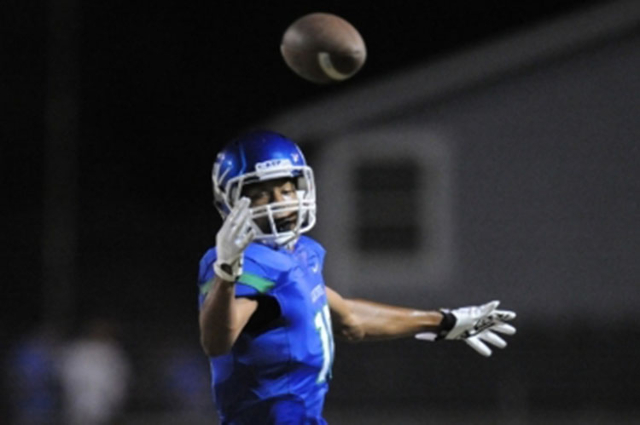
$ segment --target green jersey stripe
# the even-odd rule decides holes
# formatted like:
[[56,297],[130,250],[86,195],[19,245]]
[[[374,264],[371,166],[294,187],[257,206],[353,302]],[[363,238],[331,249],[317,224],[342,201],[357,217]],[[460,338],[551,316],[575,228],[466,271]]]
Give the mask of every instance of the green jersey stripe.
[[275,286],[275,282],[265,279],[257,275],[252,274],[248,273],[243,273],[237,281],[238,282],[252,287],[261,293],[264,293],[271,289]]
[[212,287],[214,280],[213,278],[209,280],[204,284],[200,287],[200,294],[202,295],[206,295]]
[[[243,273],[237,281],[237,283],[241,283],[252,287],[261,293],[264,293],[271,289],[275,286],[275,283],[256,275],[248,273]],[[200,295],[206,295],[210,291],[214,283],[214,279],[210,279],[204,284],[200,288]]]

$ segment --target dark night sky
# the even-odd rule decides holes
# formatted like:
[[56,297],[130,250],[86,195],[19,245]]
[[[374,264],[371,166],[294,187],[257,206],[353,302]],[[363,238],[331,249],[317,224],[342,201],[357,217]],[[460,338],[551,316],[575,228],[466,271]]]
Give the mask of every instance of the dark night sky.
[[[79,146],[78,243],[76,299],[80,315],[93,310],[117,311],[123,320],[139,318],[143,321],[195,319],[195,276],[198,258],[213,241],[218,220],[211,205],[210,164],[218,147],[244,128],[298,102],[328,96],[348,86],[363,85],[409,65],[428,62],[529,25],[602,1],[473,2],[465,1],[394,2],[328,1],[249,2],[179,1],[139,2],[115,0],[104,2],[85,2],[80,6],[79,73]],[[7,113],[3,118],[2,175],[5,204],[2,209],[3,257],[3,284],[11,307],[3,309],[1,333],[12,335],[40,319],[42,275],[41,255],[45,125],[44,116],[47,92],[47,9],[44,3],[12,0],[4,4],[2,79],[0,84]],[[368,60],[361,72],[350,81],[334,86],[316,86],[295,76],[284,64],[279,53],[279,42],[285,28],[299,16],[318,11],[338,14],[357,26],[367,44]]]

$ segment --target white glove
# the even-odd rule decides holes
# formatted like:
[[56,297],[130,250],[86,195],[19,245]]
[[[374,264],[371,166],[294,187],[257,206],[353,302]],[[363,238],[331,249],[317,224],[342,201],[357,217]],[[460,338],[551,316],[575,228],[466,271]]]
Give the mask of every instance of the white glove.
[[416,334],[415,338],[423,340],[437,340],[441,339],[456,340],[463,340],[471,347],[483,356],[490,356],[492,351],[485,343],[491,344],[499,348],[505,348],[507,344],[496,332],[512,336],[516,331],[515,327],[503,322],[513,320],[516,316],[515,312],[504,310],[497,310],[500,301],[493,301],[480,306],[470,306],[451,310],[445,309],[441,310],[444,316],[440,332],[436,333],[428,332]]
[[217,258],[214,264],[214,270],[217,276],[229,282],[235,282],[238,277],[242,274],[242,266],[243,252],[255,237],[255,232],[252,227],[251,212],[249,207],[250,201],[246,198],[242,198],[238,202],[232,209],[230,213],[226,218],[216,236],[216,246]]

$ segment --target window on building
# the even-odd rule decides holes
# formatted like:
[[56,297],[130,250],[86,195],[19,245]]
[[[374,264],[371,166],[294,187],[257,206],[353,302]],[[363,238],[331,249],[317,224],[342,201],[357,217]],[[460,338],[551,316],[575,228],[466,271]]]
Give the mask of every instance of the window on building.
[[422,248],[428,236],[421,224],[425,222],[426,217],[420,217],[420,200],[425,188],[421,185],[421,173],[425,172],[417,161],[407,158],[402,159],[394,159],[390,162],[380,160],[360,162],[355,168],[352,188],[355,195],[356,248],[364,252],[371,253],[411,252]]

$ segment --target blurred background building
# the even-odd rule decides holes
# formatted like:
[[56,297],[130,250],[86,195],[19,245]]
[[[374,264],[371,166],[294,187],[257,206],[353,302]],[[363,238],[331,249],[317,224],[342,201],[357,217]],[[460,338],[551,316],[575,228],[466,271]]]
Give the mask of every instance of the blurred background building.
[[[0,324],[2,372],[0,424],[70,424],[65,384],[90,377],[64,374],[73,357],[96,373],[95,356],[70,355],[70,349],[89,346],[113,357],[111,378],[121,376],[108,424],[217,424],[209,392],[208,364],[198,345],[196,276],[198,259],[212,243],[220,222],[211,203],[210,166],[217,149],[240,131],[257,126],[270,127],[299,141],[317,175],[319,203],[317,228],[312,233],[328,248],[326,281],[344,295],[428,308],[465,305],[496,299],[520,315],[509,348],[485,360],[461,344],[406,341],[338,346],[326,416],[331,424],[380,423],[570,424],[637,423],[640,374],[634,364],[640,345],[636,302],[640,297],[640,72],[640,3],[633,1],[567,1],[507,6],[498,1],[474,5],[435,1],[428,5],[312,3],[276,6],[236,2],[232,5],[116,2],[91,5],[69,0],[48,3],[14,2],[6,5],[8,18],[2,75],[3,99],[8,107],[0,151],[4,200],[2,211],[2,273],[5,291]],[[287,70],[277,51],[282,32],[295,18],[312,11],[331,11],[353,22],[367,42],[369,58],[360,74],[339,86],[313,86]]]

